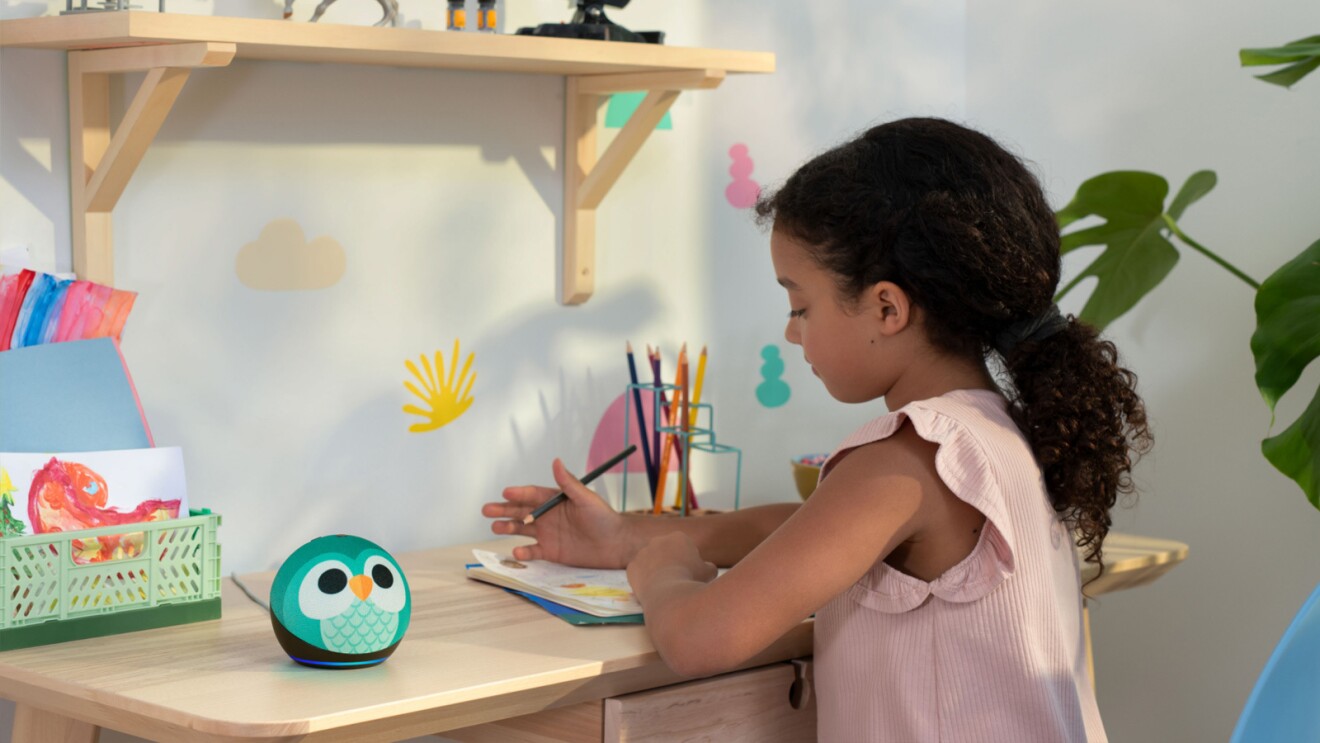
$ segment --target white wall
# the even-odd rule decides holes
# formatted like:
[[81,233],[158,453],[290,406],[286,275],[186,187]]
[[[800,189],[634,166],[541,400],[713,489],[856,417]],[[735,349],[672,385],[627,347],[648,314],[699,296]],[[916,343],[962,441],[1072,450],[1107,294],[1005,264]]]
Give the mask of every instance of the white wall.
[[[1311,18],[1277,0],[1254,11],[1226,7],[1211,14],[1189,0],[1148,8],[1129,0],[1097,8],[1023,0],[980,7],[955,2],[717,3],[637,1],[613,18],[635,29],[665,28],[670,44],[774,51],[774,76],[734,76],[716,91],[684,94],[672,111],[675,129],[654,134],[599,210],[597,296],[579,308],[554,303],[563,89],[556,77],[247,62],[195,73],[115,211],[116,282],[141,293],[125,333],[124,349],[159,443],[184,447],[193,502],[222,511],[225,570],[271,569],[301,541],[333,530],[360,533],[398,550],[475,540],[487,532],[476,508],[507,483],[547,481],[551,456],[581,468],[597,418],[626,382],[622,345],[659,342],[672,355],[680,342],[711,347],[706,399],[716,405],[719,439],[743,448],[743,504],[793,498],[786,458],[824,449],[883,408],[835,404],[781,340],[786,305],[770,271],[764,234],[724,200],[731,144],[746,143],[759,183],[773,186],[811,155],[879,121],[919,113],[970,120],[1035,160],[1056,204],[1063,204],[1083,178],[1117,167],[1151,168],[1177,181],[1201,166],[1218,169],[1223,184],[1187,216],[1186,228],[1260,278],[1320,234],[1304,181],[1320,92],[1274,90],[1235,70],[1235,49],[1302,36]],[[1249,292],[1191,255],[1148,302],[1112,331],[1140,379],[1161,438],[1138,472],[1145,494],[1137,508],[1117,514],[1119,529],[1191,542],[1191,559],[1154,586],[1108,596],[1094,609],[1100,704],[1114,741],[1225,739],[1266,654],[1316,578],[1304,565],[1320,519],[1256,451],[1269,419],[1251,384]],[[7,49],[0,53],[0,249],[25,244],[38,260],[68,269],[67,130],[60,54]],[[330,289],[308,292],[254,292],[235,278],[234,257],[272,219],[295,218],[311,238],[328,234],[345,247],[347,275]],[[407,434],[404,360],[453,344],[476,353],[476,402],[463,418],[429,435]],[[784,408],[766,409],[755,400],[763,344],[779,343],[794,396]],[[277,2],[179,2],[170,11],[276,17]],[[562,2],[509,7],[505,28],[564,17]],[[341,0],[326,19],[370,24],[379,15],[374,3]],[[437,28],[439,12],[402,0],[406,24]],[[42,14],[44,3],[0,5],[5,18]]]
[[[1138,375],[1158,439],[1154,452],[1138,469],[1141,496],[1135,508],[1115,512],[1115,529],[1177,539],[1190,544],[1190,559],[1152,586],[1104,596],[1092,609],[1099,701],[1112,741],[1227,740],[1258,673],[1288,622],[1318,581],[1314,549],[1320,536],[1320,517],[1293,483],[1272,469],[1258,450],[1269,429],[1269,414],[1255,388],[1249,342],[1255,323],[1252,290],[1198,254],[1187,250],[1170,276],[1147,301],[1110,327],[1110,334]],[[1184,231],[1260,281],[1320,236],[1320,218],[1314,206],[1316,157],[1320,150],[1320,79],[1307,79],[1290,91],[1256,81],[1237,62],[1238,48],[1276,45],[1318,32],[1320,21],[1309,7],[1279,0],[1251,3],[1163,2],[1058,3],[1018,0],[1012,3],[968,4],[968,114],[971,123],[1006,139],[1038,164],[1055,205],[1064,205],[1084,179],[1108,170],[1141,169],[1163,174],[1175,190],[1194,171],[1207,167],[1219,173],[1219,187],[1185,213]],[[1320,381],[1313,367],[1281,407],[1276,432],[1296,419]],[[1082,297],[1070,297],[1065,308],[1080,311]]]

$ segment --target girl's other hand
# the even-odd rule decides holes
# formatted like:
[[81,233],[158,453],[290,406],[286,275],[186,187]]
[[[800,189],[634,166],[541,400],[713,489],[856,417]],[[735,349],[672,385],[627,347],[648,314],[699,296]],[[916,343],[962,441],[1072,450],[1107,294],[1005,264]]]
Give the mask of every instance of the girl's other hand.
[[[551,468],[559,489],[536,486],[507,487],[503,492],[504,503],[488,503],[482,506],[482,515],[496,520],[491,525],[492,533],[503,535],[521,535],[535,538],[536,544],[516,547],[512,556],[520,560],[543,559],[574,566],[600,568],[623,568],[635,550],[623,516],[615,511],[597,494],[587,488],[565,468],[561,460],[555,459]],[[523,524],[522,519],[534,509],[562,490],[569,498],[546,512],[531,524]]]
[[694,542],[685,533],[673,531],[650,539],[627,565],[629,583],[638,599],[645,608],[651,587],[660,582],[672,580],[708,583],[716,577],[718,571],[713,563],[703,560]]

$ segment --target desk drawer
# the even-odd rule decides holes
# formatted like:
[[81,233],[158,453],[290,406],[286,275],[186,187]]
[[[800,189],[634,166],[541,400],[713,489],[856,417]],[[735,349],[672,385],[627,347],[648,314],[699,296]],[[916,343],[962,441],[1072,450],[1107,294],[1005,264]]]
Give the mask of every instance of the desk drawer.
[[811,660],[807,659],[773,665],[591,702],[587,702],[438,734],[442,739],[466,743],[697,743],[808,743],[816,740],[816,711],[811,684]]
[[[802,743],[816,740],[816,709],[810,686],[810,660],[777,664],[608,699],[604,703],[604,743],[669,743],[709,741],[723,743]],[[794,708],[795,700],[801,709]]]

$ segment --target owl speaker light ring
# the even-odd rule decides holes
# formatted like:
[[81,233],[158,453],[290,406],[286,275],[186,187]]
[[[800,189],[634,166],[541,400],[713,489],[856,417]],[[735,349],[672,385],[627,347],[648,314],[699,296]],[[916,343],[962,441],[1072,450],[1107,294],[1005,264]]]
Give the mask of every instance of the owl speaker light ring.
[[292,660],[308,666],[330,668],[357,668],[380,664],[395,651],[409,624],[412,600],[403,571],[392,555],[371,541],[352,535],[321,536],[299,547],[282,564],[272,585],[269,605],[272,624],[279,643]]

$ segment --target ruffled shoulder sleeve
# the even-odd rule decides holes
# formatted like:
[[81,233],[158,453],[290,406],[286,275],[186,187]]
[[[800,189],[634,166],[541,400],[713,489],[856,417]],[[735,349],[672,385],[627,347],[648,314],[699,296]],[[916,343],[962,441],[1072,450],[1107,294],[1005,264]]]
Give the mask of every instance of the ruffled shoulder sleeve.
[[931,595],[950,602],[971,602],[988,595],[1016,570],[1015,539],[1002,488],[981,432],[968,425],[966,418],[977,416],[977,411],[943,398],[917,402],[870,422],[849,436],[822,466],[821,479],[825,478],[833,467],[855,448],[893,435],[905,421],[910,421],[919,436],[938,445],[935,464],[939,476],[955,495],[985,515],[986,523],[975,547],[967,557],[933,581],[927,582],[902,573],[881,561],[850,590],[850,595],[862,605],[893,613],[907,611],[921,605]]

